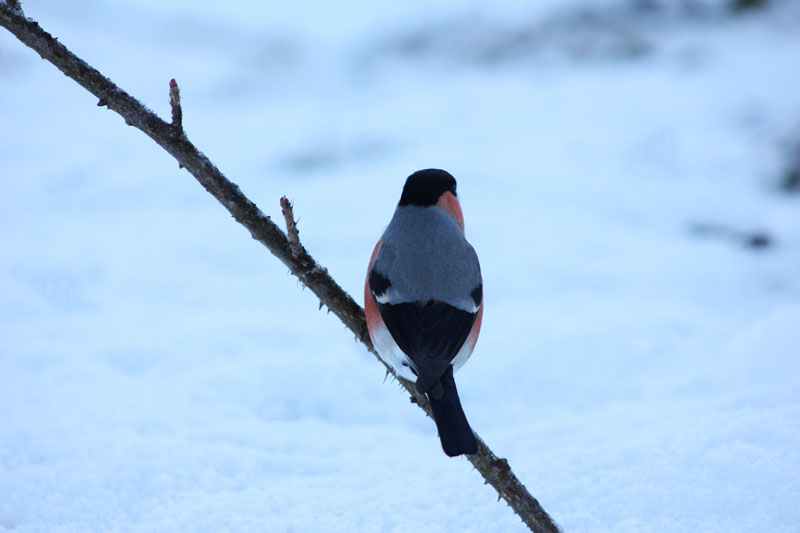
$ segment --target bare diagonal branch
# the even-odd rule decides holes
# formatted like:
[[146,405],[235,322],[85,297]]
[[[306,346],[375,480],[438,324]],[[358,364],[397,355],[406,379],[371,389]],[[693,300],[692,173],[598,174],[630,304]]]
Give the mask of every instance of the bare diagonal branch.
[[[263,244],[335,314],[367,349],[377,356],[368,335],[363,309],[331,278],[326,269],[316,262],[299,242],[291,243],[283,231],[218,170],[214,164],[190,142],[183,131],[177,84],[171,83],[172,124],[166,122],[73,53],[40,27],[37,22],[25,17],[18,3],[0,0],[0,24],[40,55],[99,99],[98,105],[105,106],[122,116],[126,123],[141,130],[171,155],[248,230],[253,238]],[[557,526],[514,474],[505,459],[499,458],[478,438],[478,454],[467,457],[485,479],[512,508],[532,531],[551,533],[559,531]],[[411,396],[411,401],[420,406],[430,417],[431,413],[427,399],[416,392],[412,384],[401,378],[397,379]],[[289,205],[289,216],[294,220]]]

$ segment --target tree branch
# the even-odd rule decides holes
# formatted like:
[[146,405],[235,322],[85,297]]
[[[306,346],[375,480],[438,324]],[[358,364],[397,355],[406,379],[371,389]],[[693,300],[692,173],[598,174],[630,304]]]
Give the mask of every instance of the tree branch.
[[[182,128],[182,114],[177,83],[170,81],[171,124],[164,121],[130,95],[70,51],[32,20],[24,16],[16,0],[0,1],[0,24],[40,55],[99,99],[98,105],[107,107],[122,116],[127,124],[141,130],[171,155],[196,178],[199,183],[227,209],[236,220],[248,230],[253,238],[264,245],[305,285],[340,319],[371,352],[377,356],[368,335],[363,309],[332,279],[327,270],[316,262],[300,243],[290,203],[284,198],[281,202],[289,231],[290,238],[230,181],[216,167],[213,163],[188,140]],[[514,474],[505,459],[498,458],[478,436],[478,453],[467,457],[485,479],[512,508],[533,532],[555,533],[560,530]],[[426,398],[415,391],[412,383],[398,377],[399,382],[411,396],[411,400],[431,416],[430,407]],[[390,372],[390,368],[378,358]]]

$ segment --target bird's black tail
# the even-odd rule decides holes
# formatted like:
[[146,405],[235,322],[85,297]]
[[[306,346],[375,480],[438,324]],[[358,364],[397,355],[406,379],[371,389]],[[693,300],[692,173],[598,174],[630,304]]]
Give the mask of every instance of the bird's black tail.
[[439,392],[439,387],[435,387],[435,390],[428,393],[433,415],[438,431],[442,447],[445,453],[451,457],[463,454],[477,454],[477,443],[463,410],[459,399],[453,375],[453,367],[449,365],[441,378],[441,394],[437,394],[439,398],[434,398],[434,394]]

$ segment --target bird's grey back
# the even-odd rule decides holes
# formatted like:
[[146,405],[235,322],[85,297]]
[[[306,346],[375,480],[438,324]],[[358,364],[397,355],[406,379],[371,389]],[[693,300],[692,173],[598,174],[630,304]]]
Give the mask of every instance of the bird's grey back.
[[391,284],[387,294],[391,303],[420,302],[435,300],[444,302],[466,311],[473,312],[476,307],[470,293],[481,284],[480,268],[477,255],[472,247],[466,240],[460,227],[443,209],[436,207],[421,207],[409,205],[398,207],[383,236],[383,243],[375,262],[375,269],[389,279]]

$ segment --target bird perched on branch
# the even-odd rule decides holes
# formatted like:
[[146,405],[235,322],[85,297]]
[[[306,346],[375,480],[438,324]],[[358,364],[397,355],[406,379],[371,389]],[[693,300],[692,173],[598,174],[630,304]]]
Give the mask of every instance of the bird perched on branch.
[[428,396],[443,449],[448,456],[477,453],[477,443],[460,403],[453,374],[470,357],[478,337],[482,318],[482,281],[477,254],[465,238],[463,216],[456,193],[456,181],[448,172],[436,169],[419,170],[408,177],[394,215],[372,254],[365,285],[365,310],[369,334],[379,354],[400,376],[415,382],[416,391]]

